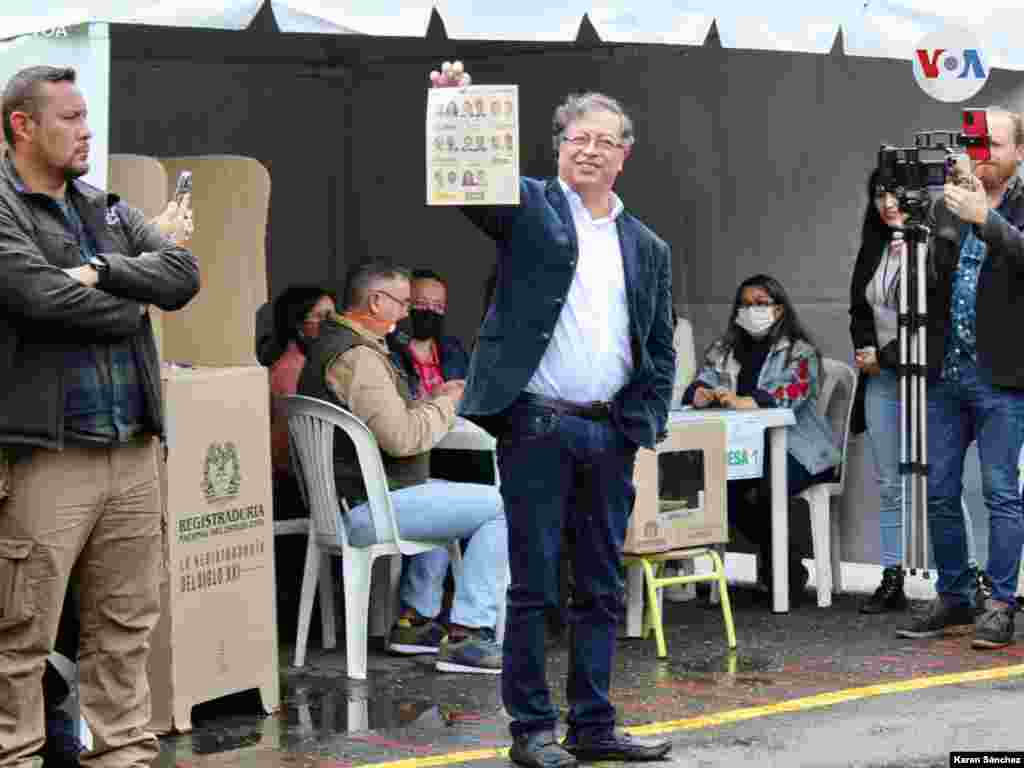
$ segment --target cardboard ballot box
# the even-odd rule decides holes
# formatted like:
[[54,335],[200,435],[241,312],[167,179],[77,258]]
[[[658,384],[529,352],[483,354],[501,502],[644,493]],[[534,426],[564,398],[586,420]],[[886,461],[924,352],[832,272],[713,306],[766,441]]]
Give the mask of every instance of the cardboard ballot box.
[[727,471],[725,462],[727,435],[725,422],[669,424],[669,436],[652,450],[639,449],[633,477],[637,492],[635,504],[623,551],[627,554],[645,554],[728,542],[728,530],[726,491]]
[[267,370],[257,366],[162,370],[168,440],[168,452],[163,474],[166,578],[162,586],[162,615],[151,642],[149,676],[152,695],[152,730],[159,732],[191,730],[191,708],[196,704],[244,690],[258,688],[267,713],[280,706],[274,571]]

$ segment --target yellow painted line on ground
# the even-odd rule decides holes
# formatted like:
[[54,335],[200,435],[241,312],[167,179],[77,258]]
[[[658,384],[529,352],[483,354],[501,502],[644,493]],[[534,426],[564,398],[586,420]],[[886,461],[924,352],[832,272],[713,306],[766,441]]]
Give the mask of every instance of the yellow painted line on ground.
[[699,717],[663,722],[628,728],[628,732],[637,736],[662,734],[676,731],[696,729],[742,721],[764,716],[809,710],[862,699],[897,693],[902,693],[949,685],[997,680],[1020,676],[1024,676],[1024,665],[1012,666],[925,677],[829,692],[775,703],[770,705],[733,710]]
[[[739,709],[703,716],[662,722],[626,728],[627,733],[638,736],[660,735],[673,732],[698,729],[744,721],[766,716],[822,708],[842,703],[890,694],[908,692],[942,686],[978,682],[983,682],[1024,676],[1024,665],[1011,666],[932,676],[824,693],[763,706]],[[433,756],[412,758],[387,762],[363,764],[372,768],[432,768],[490,759],[506,758],[509,751],[507,747],[455,752]]]

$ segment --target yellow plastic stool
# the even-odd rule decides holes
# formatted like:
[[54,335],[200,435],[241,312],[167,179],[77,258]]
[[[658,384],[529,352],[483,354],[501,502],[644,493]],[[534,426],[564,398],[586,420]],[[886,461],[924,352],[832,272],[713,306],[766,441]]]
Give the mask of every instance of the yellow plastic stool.
[[[704,582],[717,582],[729,650],[737,646],[724,563],[719,553],[712,548],[702,547],[639,555],[624,555],[623,561],[626,566],[639,563],[643,567],[647,602],[642,634],[647,639],[653,629],[656,641],[658,658],[665,658],[667,654],[659,596],[659,591],[668,586]],[[712,561],[712,570],[708,573],[661,577],[666,561],[694,558],[707,555]]]

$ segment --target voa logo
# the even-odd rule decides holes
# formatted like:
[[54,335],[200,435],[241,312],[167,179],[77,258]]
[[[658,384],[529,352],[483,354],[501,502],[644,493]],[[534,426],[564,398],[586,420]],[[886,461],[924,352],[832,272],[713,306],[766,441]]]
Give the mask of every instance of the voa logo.
[[922,89],[930,96],[940,101],[952,103],[964,101],[976,95],[987,82],[989,69],[983,49],[978,40],[970,31],[958,28],[948,28],[927,34],[914,49],[913,66],[915,78]]
[[55,38],[68,38],[68,33],[67,28],[63,26],[56,26],[35,32],[32,35],[36,37]]

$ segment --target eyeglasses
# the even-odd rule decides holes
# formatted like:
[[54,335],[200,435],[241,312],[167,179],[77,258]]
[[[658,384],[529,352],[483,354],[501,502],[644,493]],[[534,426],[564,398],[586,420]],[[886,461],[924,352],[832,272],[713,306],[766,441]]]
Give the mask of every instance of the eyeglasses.
[[585,150],[593,143],[597,150],[603,153],[610,153],[625,146],[624,142],[609,136],[599,136],[593,137],[586,133],[582,133],[574,136],[563,136],[563,142],[570,144],[575,150]]
[[424,299],[417,299],[412,304],[412,308],[423,310],[429,310],[439,314],[445,314],[446,310],[446,302],[432,301]]
[[394,296],[388,292],[380,289],[374,289],[373,292],[381,294],[402,306],[407,312],[411,305],[411,301],[407,299],[402,300]]
[[759,307],[765,307],[769,308],[777,306],[777,302],[772,301],[762,303],[758,302],[749,304],[745,303],[741,303],[740,306],[742,308]]

